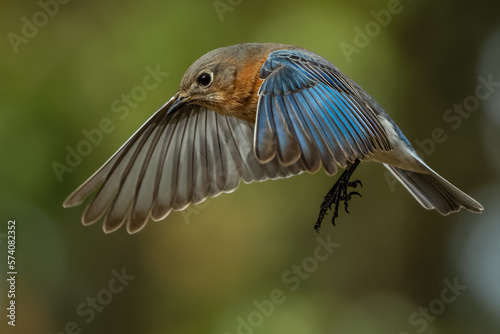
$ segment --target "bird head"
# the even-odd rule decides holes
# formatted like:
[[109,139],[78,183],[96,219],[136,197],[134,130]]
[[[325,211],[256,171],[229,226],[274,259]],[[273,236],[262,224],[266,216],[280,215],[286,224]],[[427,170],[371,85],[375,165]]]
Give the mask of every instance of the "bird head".
[[227,102],[233,94],[237,73],[237,69],[235,65],[235,60],[231,57],[222,49],[218,49],[204,55],[192,64],[183,76],[178,94],[178,99],[184,103],[189,103],[199,105],[218,112],[227,114]]
[[254,123],[258,100],[258,91],[262,81],[259,77],[261,67],[270,52],[279,49],[291,49],[296,47],[289,45],[278,44],[246,43],[217,49],[209,52],[198,59],[189,67],[182,79],[179,92],[175,95],[173,104],[176,110],[186,103],[202,106],[224,115],[231,115]]

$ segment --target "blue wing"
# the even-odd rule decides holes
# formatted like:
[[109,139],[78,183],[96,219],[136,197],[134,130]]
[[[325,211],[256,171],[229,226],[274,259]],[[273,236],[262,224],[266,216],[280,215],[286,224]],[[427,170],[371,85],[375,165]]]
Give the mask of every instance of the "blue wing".
[[270,53],[261,69],[260,78],[264,80],[259,90],[259,97],[255,127],[254,152],[258,160],[262,163],[270,161],[277,156],[281,164],[288,166],[300,160],[308,172],[315,172],[323,165],[327,174],[332,175],[337,172],[337,164],[343,168],[357,159],[362,159],[372,154],[375,150],[388,151],[392,150],[387,134],[374,111],[361,97],[353,83],[337,69],[326,60],[307,51],[289,50],[278,50]]

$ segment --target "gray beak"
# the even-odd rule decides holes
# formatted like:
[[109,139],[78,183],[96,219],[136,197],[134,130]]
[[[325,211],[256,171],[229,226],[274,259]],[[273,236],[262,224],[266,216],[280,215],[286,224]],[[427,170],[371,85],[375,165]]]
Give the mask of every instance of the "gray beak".
[[177,94],[164,106],[168,108],[166,114],[167,115],[171,114],[175,112],[184,106],[190,99],[189,97],[182,97]]

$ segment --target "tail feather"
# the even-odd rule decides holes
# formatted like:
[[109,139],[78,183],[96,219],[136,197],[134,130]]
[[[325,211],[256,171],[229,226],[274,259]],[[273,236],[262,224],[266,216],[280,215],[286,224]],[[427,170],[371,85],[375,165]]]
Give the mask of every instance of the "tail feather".
[[447,215],[453,212],[457,212],[463,207],[472,212],[479,213],[484,210],[483,206],[475,200],[450,183],[428,167],[429,173],[427,174],[414,172],[383,164],[406,188],[417,200],[423,207],[429,210],[434,208],[443,215]]

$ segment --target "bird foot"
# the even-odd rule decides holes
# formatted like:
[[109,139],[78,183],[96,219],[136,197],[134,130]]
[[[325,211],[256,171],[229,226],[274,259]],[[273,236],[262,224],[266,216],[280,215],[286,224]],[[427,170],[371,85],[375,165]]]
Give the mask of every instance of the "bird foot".
[[343,201],[345,211],[349,214],[348,208],[349,204],[348,203],[352,198],[352,196],[357,196],[362,197],[360,193],[355,191],[349,191],[349,188],[355,188],[364,186],[360,180],[349,181],[352,174],[359,163],[359,160],[356,161],[349,169],[345,170],[330,190],[326,195],[320,207],[319,215],[314,228],[318,233],[325,215],[327,214],[328,210],[333,210],[332,223],[335,227],[335,220],[339,215],[339,207],[341,202]]

